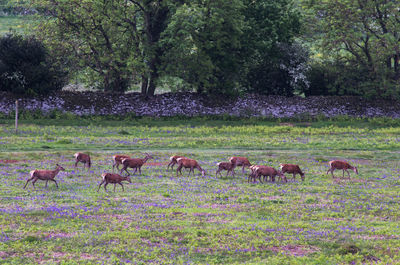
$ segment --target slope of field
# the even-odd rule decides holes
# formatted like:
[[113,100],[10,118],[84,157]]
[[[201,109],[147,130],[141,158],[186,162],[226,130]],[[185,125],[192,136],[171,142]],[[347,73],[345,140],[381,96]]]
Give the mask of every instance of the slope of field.
[[[398,144],[400,129],[388,127],[373,128],[355,123],[351,126],[312,124],[285,124],[267,123],[249,126],[208,122],[193,124],[182,122],[180,126],[161,123],[109,126],[101,122],[87,126],[23,125],[18,136],[14,136],[12,125],[3,124],[0,128],[0,228],[0,262],[19,264],[52,264],[62,262],[69,264],[260,264],[356,264],[367,263],[396,264],[400,262],[399,195],[400,177]],[[215,177],[216,162],[226,161],[233,155],[247,156],[253,164],[263,164],[277,167],[284,162],[299,164],[306,174],[305,182],[287,175],[289,183],[247,183],[247,175],[237,168],[235,177]],[[108,193],[102,188],[97,192],[102,173],[111,171],[111,157],[115,154],[129,154],[135,157],[144,157],[144,152],[149,152],[155,157],[142,167],[143,174],[132,176],[132,184],[125,184],[125,192],[117,185],[115,194],[112,185],[108,185]],[[196,159],[207,172],[206,176],[187,176],[188,169],[179,177],[174,170],[167,171],[168,157],[174,154],[181,154]],[[30,170],[37,168],[54,169],[57,162],[67,169],[56,177],[59,189],[52,183],[45,189],[45,182],[38,181],[34,190],[31,183],[23,189]],[[359,176],[352,172],[350,181],[326,175],[330,159],[345,159],[359,168]],[[89,171],[73,167],[73,153],[77,150],[91,153],[93,166]],[[341,176],[343,172],[335,171],[335,176]]]
[[32,23],[33,19],[32,17],[28,16],[0,16],[0,35],[7,34],[10,30],[15,31],[19,33],[26,33],[27,27]]

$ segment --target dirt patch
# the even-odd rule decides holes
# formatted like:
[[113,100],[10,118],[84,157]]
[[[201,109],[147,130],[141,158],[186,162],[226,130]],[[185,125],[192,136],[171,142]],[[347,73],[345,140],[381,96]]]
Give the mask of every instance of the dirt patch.
[[8,163],[12,164],[16,163],[23,162],[22,160],[0,160],[0,163]]
[[277,253],[282,252],[287,255],[298,256],[305,256],[316,252],[320,250],[319,248],[312,246],[292,245],[288,245],[286,246],[277,246],[269,247],[268,249],[272,251]]

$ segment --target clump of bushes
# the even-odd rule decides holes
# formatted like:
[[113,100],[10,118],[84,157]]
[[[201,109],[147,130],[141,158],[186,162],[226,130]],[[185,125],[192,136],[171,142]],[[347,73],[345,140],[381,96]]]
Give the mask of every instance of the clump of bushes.
[[66,81],[66,73],[54,62],[44,46],[41,42],[32,36],[24,37],[20,35],[10,33],[0,37],[0,91],[6,91],[21,95],[44,95],[56,90],[60,90],[64,85]]

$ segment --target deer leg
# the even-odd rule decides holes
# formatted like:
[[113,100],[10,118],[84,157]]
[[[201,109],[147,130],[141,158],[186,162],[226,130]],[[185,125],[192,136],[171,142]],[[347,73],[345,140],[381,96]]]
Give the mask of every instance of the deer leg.
[[35,182],[39,179],[37,178],[35,178],[32,183],[33,187],[35,187],[35,184],[34,186]]
[[99,185],[97,192],[99,192],[99,190],[102,184],[106,182],[105,181],[104,179]]
[[25,189],[28,183],[29,182],[33,180],[34,178],[33,177],[29,179],[26,181],[25,187],[24,185],[23,189]]
[[336,178],[335,177],[333,173],[335,169],[333,168],[331,168],[330,171],[332,175],[332,178]]
[[122,183],[117,183],[120,185],[121,185],[123,191],[124,191],[124,187]]
[[216,173],[216,177],[218,177],[219,169],[217,169]]
[[242,170],[243,175],[244,173],[245,165],[243,165]]
[[45,188],[47,188],[48,182],[48,180],[46,180]]
[[343,169],[342,168],[343,176],[342,176],[344,179],[344,174],[345,170]]
[[141,167],[139,167],[139,174],[141,175],[142,174],[141,169]]
[[115,193],[116,184],[115,182],[114,185],[114,191]]
[[107,192],[106,186],[110,183],[106,182],[104,186],[105,191]]
[[178,178],[178,170],[182,176],[181,168],[182,170],[182,165],[179,165],[177,169],[176,170],[176,175]]
[[57,188],[59,188],[57,183],[55,179],[49,179],[54,182]]
[[168,164],[167,169],[168,170],[171,165],[171,167],[172,171],[173,169],[173,161],[172,161]]
[[78,161],[76,161],[74,166],[76,169],[78,162]]
[[348,177],[350,180],[350,175],[347,169],[346,168],[347,175],[348,173]]

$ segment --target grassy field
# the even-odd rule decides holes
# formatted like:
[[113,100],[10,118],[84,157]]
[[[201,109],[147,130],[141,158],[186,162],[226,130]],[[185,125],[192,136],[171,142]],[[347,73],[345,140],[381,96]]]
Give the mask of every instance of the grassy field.
[[10,31],[10,29],[15,31],[19,33],[26,33],[28,26],[32,23],[33,19],[32,17],[28,16],[0,16],[0,35],[4,35]]
[[[380,122],[351,121],[339,122],[292,123],[206,120],[188,120],[87,121],[77,120],[73,121],[39,120],[32,122],[23,122],[18,135],[14,134],[11,120],[2,120],[0,124],[0,227],[0,263],[19,264],[130,264],[372,264],[398,264],[400,260],[399,196],[400,186],[399,151],[400,128]],[[247,183],[247,177],[237,168],[235,177],[215,177],[216,162],[226,161],[233,155],[247,156],[253,164],[263,164],[278,167],[281,162],[298,163],[307,175],[304,183],[298,179],[284,183]],[[143,157],[146,151],[155,157],[142,168],[143,174],[132,176],[132,184],[126,184],[124,193],[119,186],[114,194],[112,185],[108,186],[110,192],[97,191],[101,173],[111,171],[111,157],[115,154],[130,154],[136,157]],[[196,159],[207,172],[204,178],[196,171],[196,176],[176,176],[176,172],[166,169],[169,155],[180,154]],[[25,191],[23,187],[30,171],[37,168],[52,169],[57,162],[67,168],[57,176],[59,190],[51,182],[46,189],[43,182],[37,182],[35,190],[30,183]],[[352,173],[351,180],[333,179],[326,173],[330,159],[344,159],[359,167],[359,176]],[[92,170],[74,169],[73,155],[77,150],[90,153],[93,161]]]

